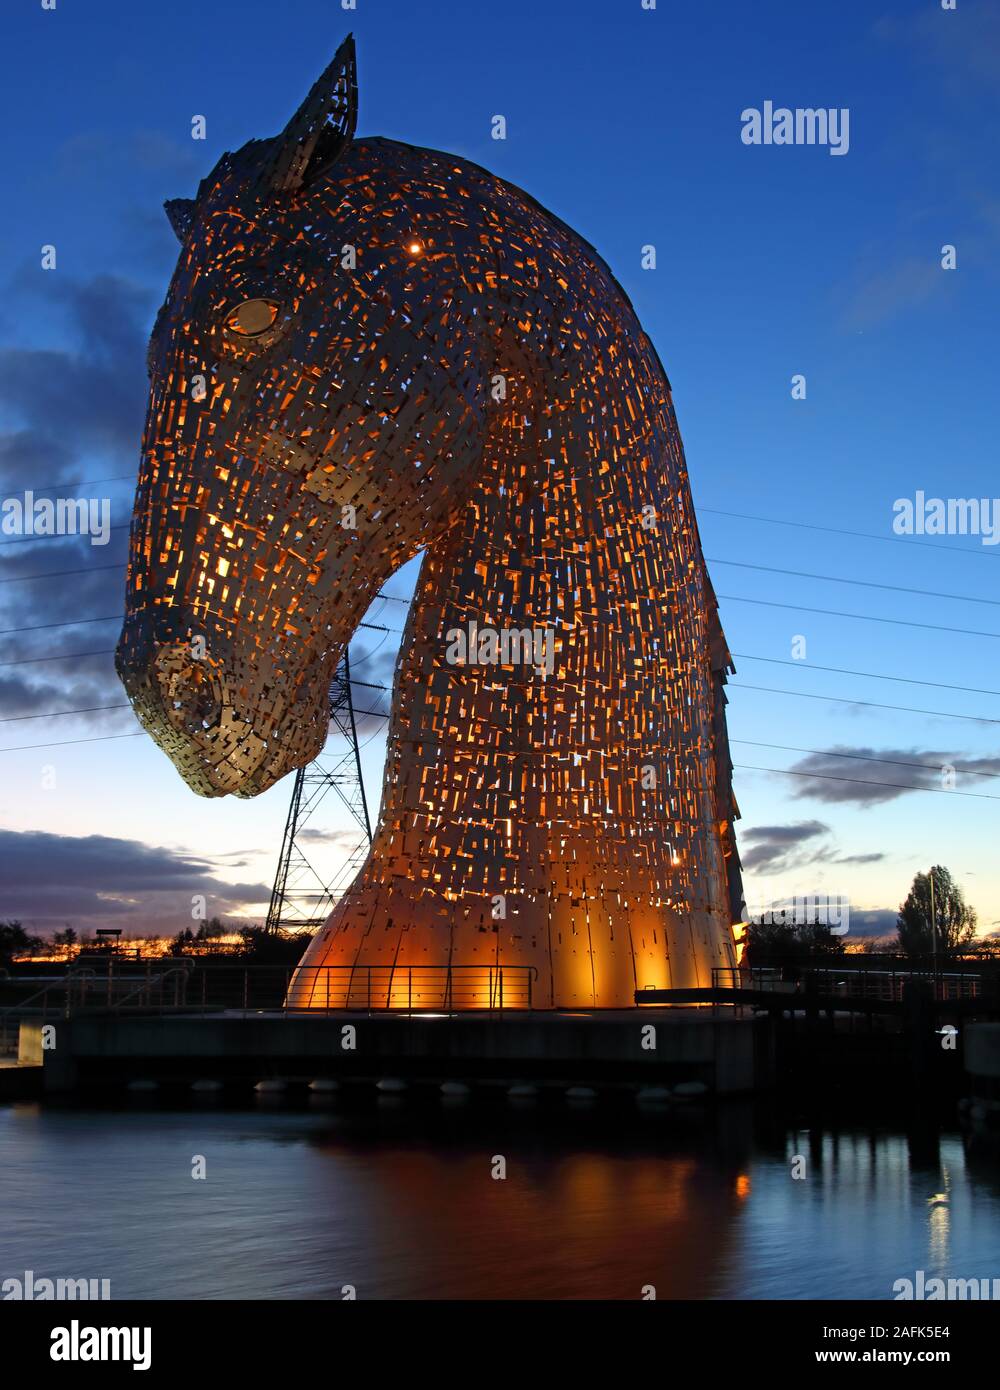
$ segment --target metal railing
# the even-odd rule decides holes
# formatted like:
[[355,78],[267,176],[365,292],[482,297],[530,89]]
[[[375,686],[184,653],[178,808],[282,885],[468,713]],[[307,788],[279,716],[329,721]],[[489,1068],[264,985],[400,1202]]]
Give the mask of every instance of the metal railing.
[[336,1011],[450,1014],[481,1011],[532,1010],[537,969],[529,966],[471,965],[429,966],[376,965],[287,967],[262,964],[202,964],[186,958],[163,971],[163,961],[148,962],[144,973],[137,970],[134,962],[111,962],[106,970],[73,972],[0,1012],[0,1049],[13,1033],[13,1051],[21,1018],[67,1017],[92,1012],[174,1014],[258,1013],[275,1012],[305,1016]]
[[289,1011],[337,1010],[392,1011],[407,1013],[524,1010],[533,1008],[532,992],[537,973],[535,967],[490,965],[408,966],[344,966],[298,967],[291,977],[284,1007]]
[[913,968],[844,968],[843,964],[809,965],[798,966],[766,966],[716,967],[713,971],[713,986],[720,988],[749,989],[787,993],[793,996],[805,993],[808,981],[820,994],[847,999],[859,999],[886,1002],[902,1002],[906,984],[916,981],[926,981],[932,985],[933,998],[939,1002],[981,998],[985,989],[981,973]]
[[[35,1021],[64,1018],[85,1010],[114,1008],[134,1001],[142,1008],[156,1002],[163,1003],[163,985],[170,976],[186,977],[192,964],[186,960],[166,971],[157,968],[162,962],[147,962],[145,973],[137,975],[134,960],[127,972],[118,961],[99,973],[91,967],[69,970],[62,978],[49,980],[38,990],[17,1002],[0,1008],[0,1057],[12,1058],[18,1055],[21,1023],[26,1020]],[[178,983],[172,1000],[175,1006],[182,1002],[183,992]],[[17,982],[17,977],[8,975],[4,982],[8,989]]]
[[[60,981],[49,981],[40,989],[18,1002],[0,1009],[0,1057],[16,1057],[18,1053],[21,1021],[26,1018],[39,1018],[43,1021],[48,1018],[65,1015],[71,993],[79,977],[93,974],[88,970],[70,971]],[[16,977],[5,971],[4,984],[8,987],[16,983]]]

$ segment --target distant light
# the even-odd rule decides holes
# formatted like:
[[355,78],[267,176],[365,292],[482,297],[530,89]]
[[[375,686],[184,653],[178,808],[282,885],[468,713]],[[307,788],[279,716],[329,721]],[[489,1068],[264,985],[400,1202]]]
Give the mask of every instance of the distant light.
[[418,240],[414,239],[407,246],[408,253],[412,256],[417,256],[421,255],[424,249],[423,243]]

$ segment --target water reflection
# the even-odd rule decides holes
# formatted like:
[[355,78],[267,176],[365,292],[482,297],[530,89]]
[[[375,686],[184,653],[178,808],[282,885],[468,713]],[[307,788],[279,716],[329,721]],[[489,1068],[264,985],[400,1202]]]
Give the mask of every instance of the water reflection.
[[[1000,1190],[993,1162],[968,1158],[958,1134],[891,1131],[873,1124],[792,1126],[746,1103],[703,1112],[638,1117],[632,1112],[483,1109],[259,1109],[55,1108],[24,1104],[0,1109],[0,1167],[4,1200],[0,1278],[30,1269],[43,1276],[109,1277],[116,1297],[339,1298],[348,1284],[363,1298],[637,1298],[652,1284],[659,1298],[889,1298],[895,1281],[923,1268],[928,1277],[1000,1277]],[[190,1176],[197,1155],[207,1162],[204,1182]]]

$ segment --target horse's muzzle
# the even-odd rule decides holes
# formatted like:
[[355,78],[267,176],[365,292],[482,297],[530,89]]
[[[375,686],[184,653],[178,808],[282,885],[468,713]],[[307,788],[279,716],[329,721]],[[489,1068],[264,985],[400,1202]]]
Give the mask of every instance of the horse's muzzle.
[[[123,637],[116,654],[116,666],[140,723],[169,756],[188,785],[202,796],[256,795],[284,773],[275,766],[264,772],[264,764],[269,762],[269,747],[234,701],[224,675],[204,659],[198,660],[185,643],[168,643],[150,650],[130,645]],[[270,762],[275,763],[272,744]]]

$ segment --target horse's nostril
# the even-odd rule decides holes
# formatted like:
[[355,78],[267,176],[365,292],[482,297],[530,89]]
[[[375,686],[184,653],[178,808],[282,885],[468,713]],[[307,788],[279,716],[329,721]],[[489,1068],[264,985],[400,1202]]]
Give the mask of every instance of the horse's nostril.
[[172,693],[171,708],[185,717],[185,722],[199,725],[206,730],[218,721],[219,709],[218,702],[211,691],[196,685],[193,688],[189,686],[179,690],[175,687]]
[[217,725],[221,716],[222,700],[217,681],[210,670],[202,663],[193,662],[187,654],[179,660],[177,652],[161,653],[156,664],[156,676],[164,709],[175,727],[190,734],[198,735],[209,731]]

